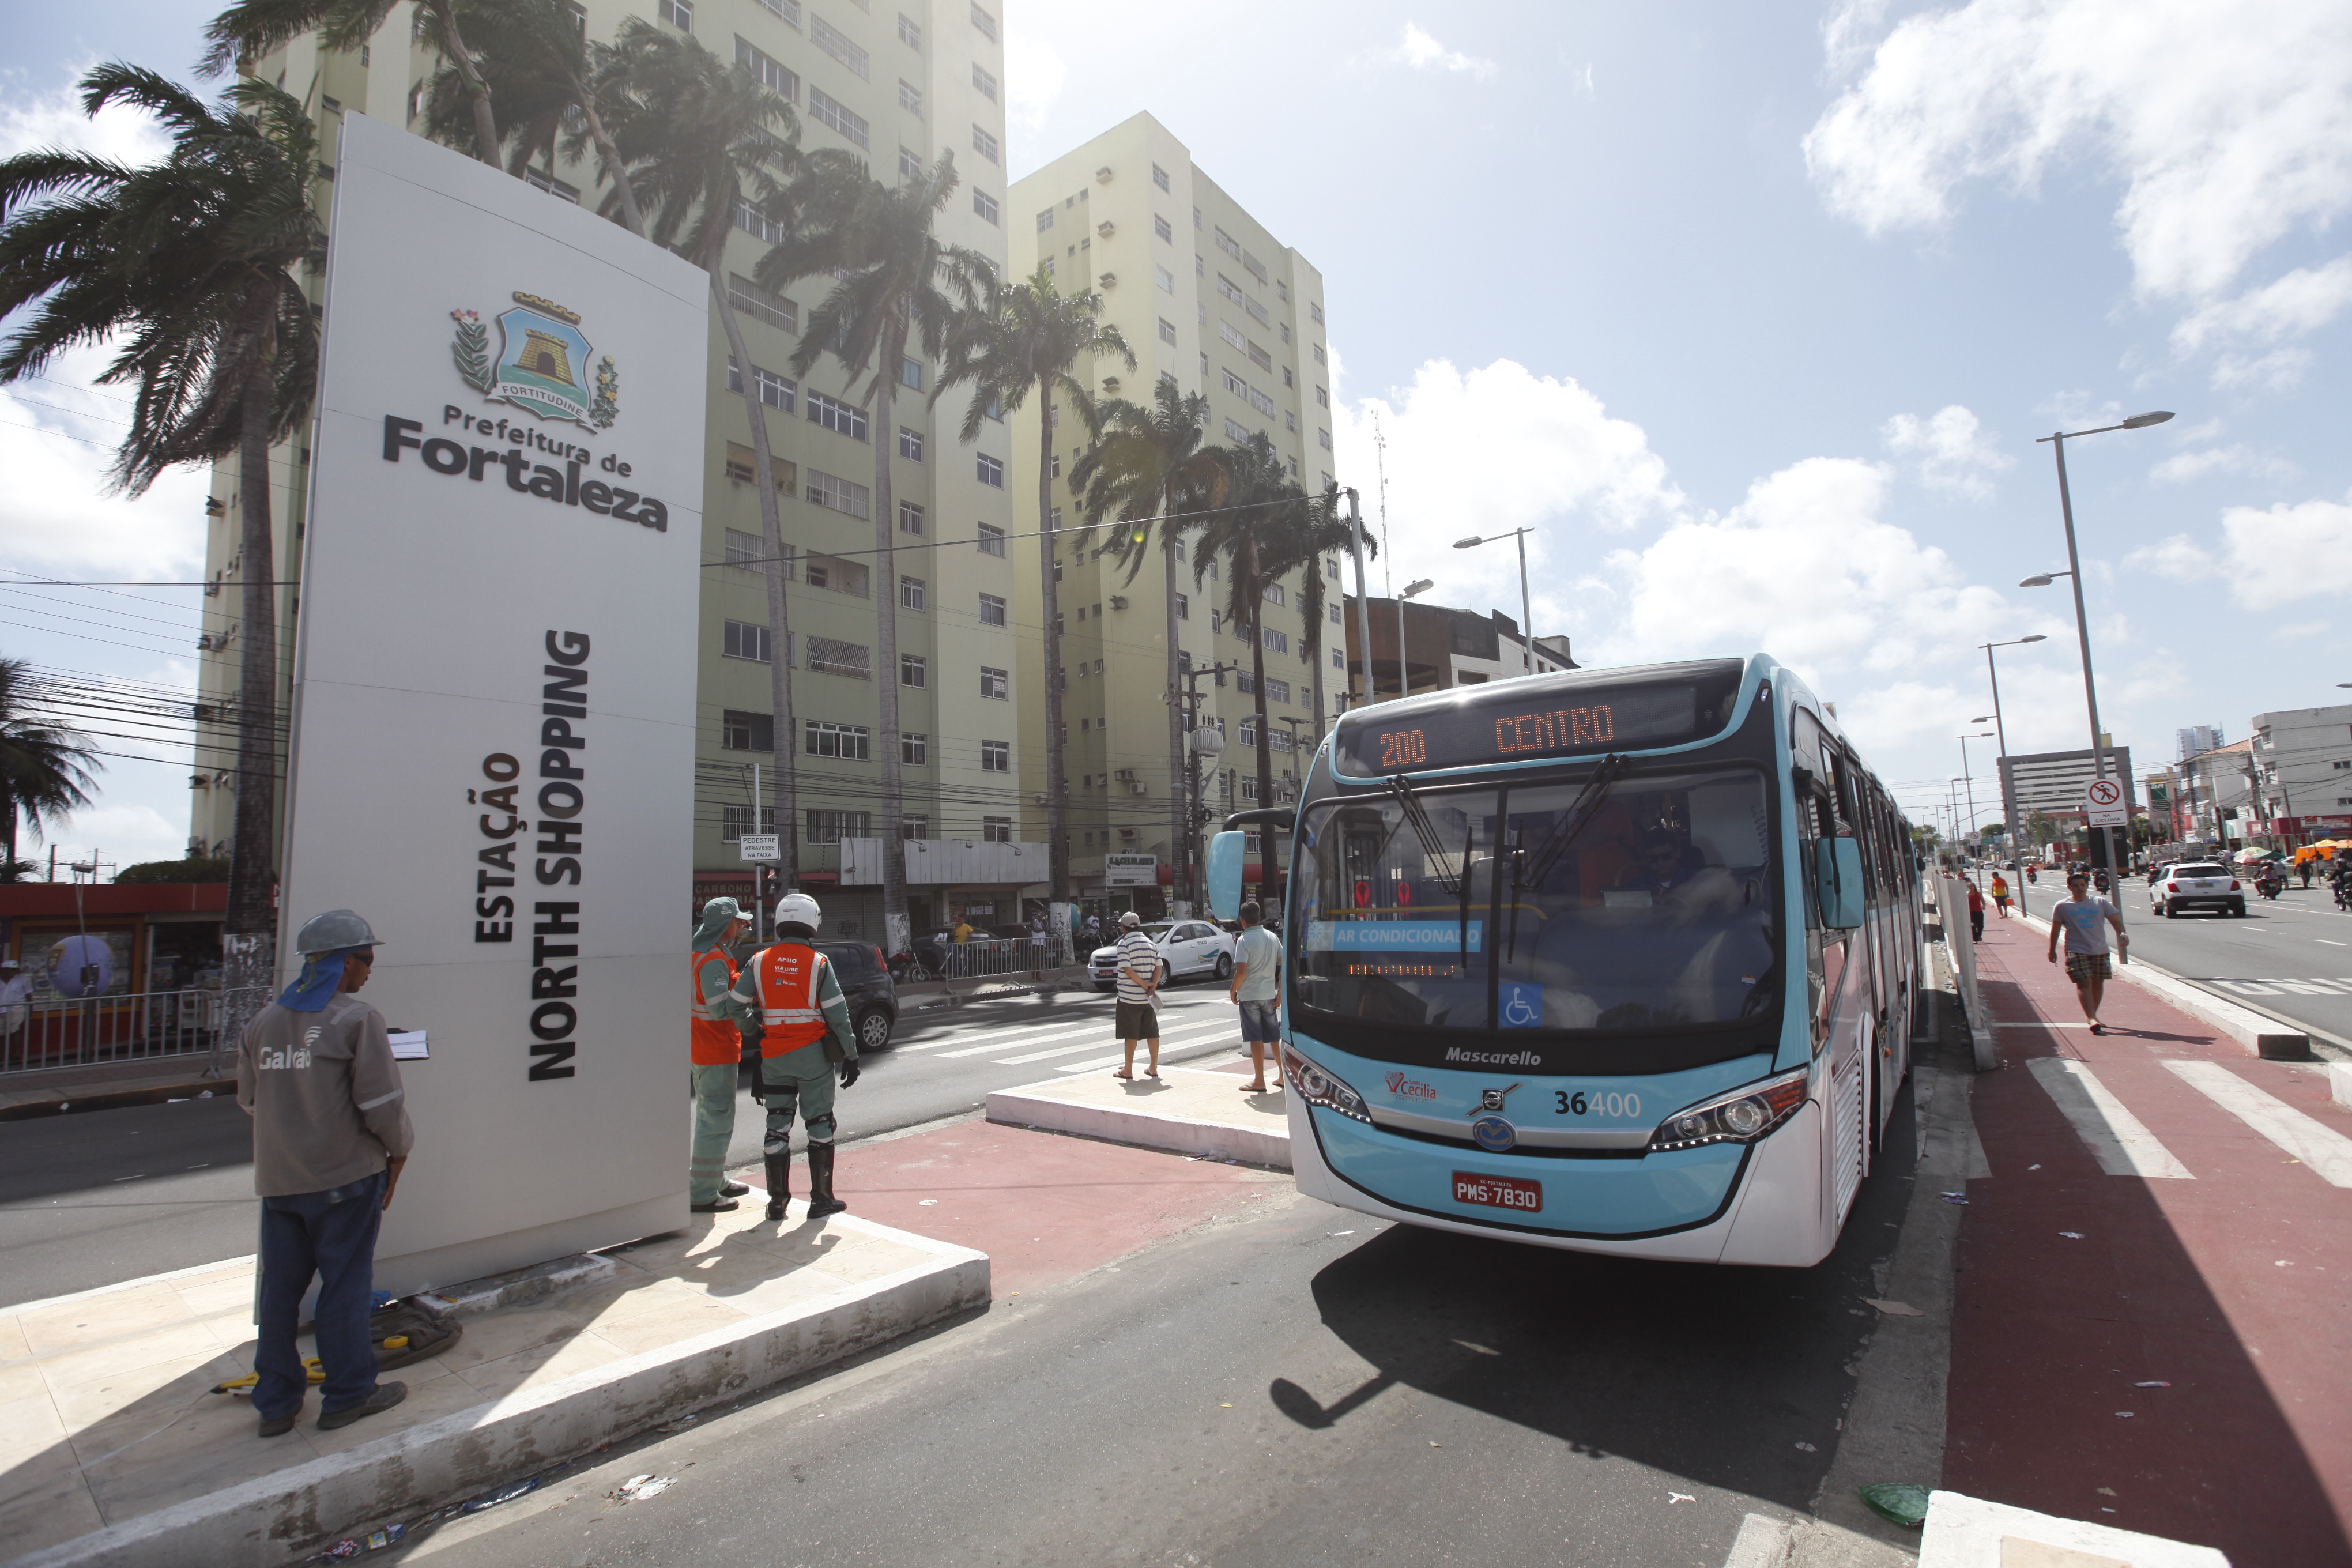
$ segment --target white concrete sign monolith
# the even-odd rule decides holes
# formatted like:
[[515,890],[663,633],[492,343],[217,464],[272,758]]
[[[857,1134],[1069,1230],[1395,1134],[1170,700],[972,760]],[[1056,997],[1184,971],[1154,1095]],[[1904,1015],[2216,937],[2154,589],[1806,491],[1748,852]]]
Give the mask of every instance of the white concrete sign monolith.
[[401,1064],[418,1141],[381,1234],[377,1288],[404,1293],[679,1227],[687,1220],[684,1018],[709,289],[703,272],[606,220],[417,136],[351,113],[341,136],[310,506],[301,563],[279,950],[290,974],[294,932],[311,913],[346,906],[366,916],[383,941],[366,995],[396,1028],[423,1032],[425,1057]]

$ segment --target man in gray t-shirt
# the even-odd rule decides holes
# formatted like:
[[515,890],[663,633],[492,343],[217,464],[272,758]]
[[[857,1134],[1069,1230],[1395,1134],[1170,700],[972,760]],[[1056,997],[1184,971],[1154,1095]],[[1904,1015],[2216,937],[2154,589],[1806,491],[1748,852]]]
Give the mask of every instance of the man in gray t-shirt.
[[2094,1035],[2105,1033],[2099,1016],[2105,982],[2111,977],[2110,954],[2105,928],[2111,924],[2122,947],[2127,951],[2129,941],[2118,910],[2109,900],[2090,894],[2088,876],[2078,872],[2068,877],[2068,897],[2053,906],[2047,959],[2056,963],[2062,935],[2066,951],[2066,972],[2078,991],[2078,999]]
[[1269,1061],[1275,1066],[1277,1089],[1282,1080],[1279,1059],[1280,1016],[1279,998],[1284,950],[1280,940],[1262,924],[1262,906],[1255,900],[1244,902],[1239,911],[1244,929],[1237,946],[1236,963],[1229,988],[1229,998],[1238,1004],[1243,1037],[1249,1047],[1255,1078],[1243,1092],[1266,1093],[1265,1070]]

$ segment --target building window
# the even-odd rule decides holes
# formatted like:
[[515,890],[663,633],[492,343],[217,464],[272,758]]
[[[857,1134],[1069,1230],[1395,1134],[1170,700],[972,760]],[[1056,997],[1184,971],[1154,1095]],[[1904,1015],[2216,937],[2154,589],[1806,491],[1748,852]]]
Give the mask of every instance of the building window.
[[726,710],[722,711],[721,743],[723,749],[755,752],[772,752],[773,748],[772,719],[770,714]]
[[982,453],[977,455],[977,477],[980,483],[1002,489],[1004,485],[1004,465],[1001,459]]
[[927,521],[924,507],[919,503],[903,500],[898,503],[898,526],[900,531],[919,536],[926,532]]
[[1268,700],[1274,703],[1288,704],[1291,700],[1291,689],[1289,682],[1270,678],[1265,682]]
[[1248,429],[1228,416],[1224,421],[1224,432],[1228,441],[1238,443],[1246,443],[1251,433]]
[[1268,282],[1268,275],[1264,264],[1252,255],[1244,253],[1242,258],[1245,269],[1264,286]]
[[900,654],[900,683],[902,687],[919,689],[928,689],[928,660],[924,656]]
[[1055,221],[1055,209],[1049,207],[1037,214],[1036,228],[1040,233],[1053,228]]
[[1217,293],[1231,303],[1238,305],[1243,303],[1245,297],[1238,286],[1220,272],[1217,278]]
[[726,564],[759,574],[765,574],[767,552],[760,536],[730,528],[725,534],[724,559]]
[[1262,630],[1264,645],[1270,652],[1289,652],[1289,640],[1286,632],[1268,627]]
[[1010,742],[983,740],[982,743],[982,767],[984,772],[1010,773]]
[[995,226],[999,221],[1000,207],[997,199],[976,188],[972,191],[972,210],[982,220]]
[[1328,614],[1330,624],[1337,626],[1343,625],[1342,614],[1340,605],[1335,603],[1328,605]]
[[1316,389],[1317,403],[1320,406],[1329,407],[1329,396],[1327,386],[1318,385]]
[[926,587],[924,580],[902,575],[899,580],[899,602],[902,608],[919,611],[925,607]]
[[1171,188],[1171,180],[1167,171],[1154,163],[1151,172],[1154,184],[1164,192],[1170,192]]
[[1175,607],[1177,619],[1189,620],[1189,595],[1181,593],[1175,595]]
[[739,201],[734,211],[734,226],[765,244],[779,244],[786,237],[787,228],[785,225],[768,216],[750,201]]
[[1333,449],[1333,443],[1330,432],[1328,428],[1320,428],[1318,432],[1318,443],[1323,449],[1329,450]]
[[[537,168],[528,168],[524,176],[526,183],[536,188],[552,195],[575,205],[579,205],[580,194],[578,188],[560,180],[554,179],[551,174]],[[321,174],[331,180],[333,172],[326,165],[320,164]]]
[[[974,151],[992,163],[1002,163],[1001,150],[996,138],[976,123],[972,128],[972,146]],[[975,66],[975,75],[982,74]]]
[[981,553],[1000,557],[1003,557],[1006,553],[1004,542],[1005,534],[1004,530],[983,522],[978,525],[978,547]]
[[798,331],[797,306],[782,296],[762,288],[739,274],[730,273],[729,280],[729,299],[731,306],[783,331]]
[[999,38],[998,26],[995,17],[977,5],[972,5],[971,8],[971,17],[973,26],[991,41],[995,43]]
[[730,805],[721,806],[720,836],[723,842],[737,842],[747,833],[758,833],[763,830],[758,824],[756,807],[749,805]]
[[693,7],[691,0],[658,0],[657,12],[660,20],[688,33],[692,30]]
[[[808,98],[810,111],[814,118],[862,149],[869,147],[868,125],[866,121],[811,83]],[[908,90],[902,84],[902,102]]]
[[1257,734],[1255,719],[1245,718],[1241,721],[1236,732],[1236,742],[1241,746],[1254,748],[1257,745]]
[[843,724],[826,721],[811,720],[804,722],[805,752],[808,755],[845,760],[870,761],[870,731],[866,727]]
[[867,440],[867,419],[863,410],[812,390],[806,396],[806,416],[809,421],[860,441]]
[[1160,340],[1163,342],[1172,346],[1177,343],[1177,331],[1172,322],[1161,317],[1158,322],[1158,332]]
[[822,17],[812,16],[808,37],[811,41],[821,50],[845,66],[861,79],[870,79],[870,66],[866,51],[826,23]]
[[746,68],[764,86],[789,100],[796,100],[799,83],[795,73],[739,36],[735,39],[737,64]]
[[1223,619],[1222,613],[1213,608],[1211,615],[1210,628],[1213,636],[1223,629]]
[[[796,388],[796,383],[754,364],[753,374],[759,402],[787,413],[793,411]],[[730,357],[728,369],[728,390],[740,395],[743,389],[739,367]]]
[[1007,600],[999,596],[982,593],[979,596],[979,613],[981,625],[993,626],[1004,626],[1007,623]]
[[845,838],[871,837],[871,813],[811,808],[807,813],[807,838],[810,843],[839,843]]
[[898,171],[902,183],[920,179],[925,172],[925,166],[919,154],[902,145],[899,155]]
[[406,120],[411,122],[416,118],[421,109],[424,86],[422,82],[413,84],[409,92],[406,104]]
[[724,657],[769,663],[772,658],[771,628],[754,624],[729,620],[724,623]]
[[1312,350],[1314,360],[1319,364],[1328,364],[1326,351],[1321,343],[1314,344]]
[[899,379],[902,384],[913,390],[921,391],[923,386],[923,368],[919,361],[912,357],[902,358]]
[[1164,216],[1155,214],[1153,218],[1154,233],[1160,240],[1172,244],[1173,240],[1172,226]]
[[1012,819],[1004,816],[986,816],[982,818],[983,842],[1012,843]]
[[1155,266],[1155,280],[1158,286],[1162,291],[1172,295],[1175,290],[1175,277],[1167,268]]
[[924,461],[924,436],[922,432],[911,427],[900,426],[898,434],[898,454],[900,458],[919,463]]
[[1318,324],[1322,324],[1325,320],[1323,309],[1319,302],[1310,302],[1310,315],[1313,321]]
[[922,46],[922,30],[919,25],[901,12],[898,18],[898,36],[902,44],[920,53]]
[[1285,410],[1284,415],[1286,430],[1295,434],[1299,428],[1295,412]]
[[898,99],[902,110],[919,119],[923,115],[922,91],[902,79],[898,84]]
[[1278,584],[1268,584],[1265,587],[1264,596],[1266,602],[1280,606],[1286,605],[1286,590]]
[[1242,249],[1237,241],[1220,226],[1213,230],[1214,242],[1219,248],[1236,260],[1242,258]]
[[903,764],[912,766],[928,765],[928,735],[921,733],[902,732],[901,748]]
[[[928,814],[907,814],[901,816],[899,837],[903,842],[928,838],[929,835],[929,818]],[[902,740],[902,762],[905,748]]]
[[997,79],[976,63],[971,68],[973,87],[993,103],[999,100],[999,89]]
[[[1270,353],[1253,341],[1248,343],[1245,351],[1252,362],[1261,369],[1269,371],[1273,368]],[[1271,409],[1265,410],[1270,413]]]
[[1330,652],[1330,660],[1333,669],[1344,669],[1346,666],[1344,655],[1340,649],[1335,647]]
[[864,679],[872,678],[870,650],[866,647],[812,636],[806,639],[808,650],[807,668],[814,672],[832,673]]
[[980,667],[980,693],[984,699],[1009,700],[1009,676],[1007,670],[987,667]]

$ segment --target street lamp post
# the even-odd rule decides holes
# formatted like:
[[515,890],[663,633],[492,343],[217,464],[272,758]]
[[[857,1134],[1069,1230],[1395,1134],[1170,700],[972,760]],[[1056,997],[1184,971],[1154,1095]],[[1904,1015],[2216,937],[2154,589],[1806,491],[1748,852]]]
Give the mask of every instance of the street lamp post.
[[[2064,440],[2095,434],[2143,428],[2164,423],[2174,417],[2172,411],[2152,411],[2129,417],[2118,424],[2075,432],[2058,432],[2036,441],[2053,444],[2069,566],[2064,573],[2039,574],[2021,580],[2021,586],[2048,586],[2058,574],[2070,577],[2076,616],[2095,781],[2106,778],[2105,752],[2098,715],[2084,595],[2064,452]],[[2111,883],[2121,873],[2115,856],[2110,828],[2099,828]]]
[[1522,588],[1523,624],[1521,627],[1527,675],[1535,674],[1531,607],[1524,539],[1533,529],[1523,527],[1491,536],[1473,536],[1454,542],[1454,549],[1468,549],[1507,538],[1516,538]]
[[2002,720],[1997,674],[1992,650],[1997,647],[2026,645],[2046,640],[2044,634],[2032,634],[2021,638],[1979,645],[1987,654],[1989,677],[1994,708],[2001,804],[2011,852],[2010,867],[2021,913],[2025,910],[2021,856],[2017,850],[2020,829],[2011,793],[2006,758],[2005,726]]
[[[1959,735],[1964,766],[1963,781],[1967,795],[1969,832],[1972,836],[1977,832],[1976,811],[1973,801],[1973,787],[1972,773],[1968,758],[1966,742],[1971,738],[1994,738],[1993,732],[1975,732]],[[1983,722],[1985,719],[1976,719],[1970,722]]]
[[1362,667],[1362,679],[1358,697],[1358,706],[1369,706],[1373,700],[1373,683],[1370,636],[1369,603],[1363,552],[1364,532],[1360,517],[1358,492],[1351,487],[1346,492],[1349,503],[1349,540],[1357,587],[1357,620]]
[[1433,579],[1422,578],[1407,585],[1395,600],[1398,638],[1397,653],[1400,673],[1400,698],[1409,695],[1409,677],[1406,654],[1406,624],[1404,613],[1405,602],[1434,586]]

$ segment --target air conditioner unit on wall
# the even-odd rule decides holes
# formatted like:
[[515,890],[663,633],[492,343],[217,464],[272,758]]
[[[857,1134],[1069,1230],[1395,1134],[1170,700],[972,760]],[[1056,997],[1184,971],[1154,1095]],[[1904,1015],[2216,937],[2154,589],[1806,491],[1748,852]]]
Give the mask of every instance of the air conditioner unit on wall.
[[1140,796],[1148,794],[1148,785],[1145,782],[1138,780],[1130,783],[1129,786],[1131,795]]

